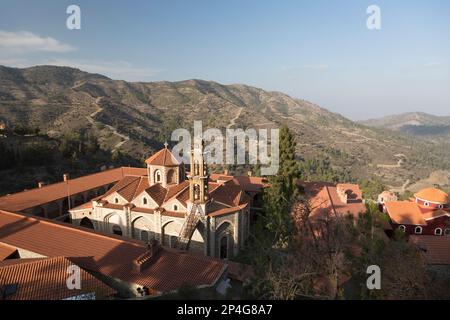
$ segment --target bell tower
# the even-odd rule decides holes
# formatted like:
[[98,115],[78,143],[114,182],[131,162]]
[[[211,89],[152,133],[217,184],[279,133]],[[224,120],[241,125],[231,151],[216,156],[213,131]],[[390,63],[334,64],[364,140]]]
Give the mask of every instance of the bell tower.
[[192,204],[205,204],[208,199],[208,178],[209,178],[207,165],[205,161],[204,154],[204,140],[196,138],[194,140],[194,145],[191,150],[190,159],[190,174],[188,175],[189,181],[189,199]]

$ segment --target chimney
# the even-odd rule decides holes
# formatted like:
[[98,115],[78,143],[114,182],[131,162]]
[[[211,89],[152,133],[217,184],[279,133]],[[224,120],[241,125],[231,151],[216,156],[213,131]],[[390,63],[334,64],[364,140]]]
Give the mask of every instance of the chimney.
[[248,171],[247,173],[248,177],[251,177],[252,175],[252,171]]
[[227,169],[224,170],[224,175],[228,176],[229,174],[229,170]]
[[45,186],[45,183],[41,181],[42,182],[38,182],[38,188],[43,188],[41,187]]
[[63,173],[63,181],[67,182],[69,179],[69,174],[65,173],[64,175]]

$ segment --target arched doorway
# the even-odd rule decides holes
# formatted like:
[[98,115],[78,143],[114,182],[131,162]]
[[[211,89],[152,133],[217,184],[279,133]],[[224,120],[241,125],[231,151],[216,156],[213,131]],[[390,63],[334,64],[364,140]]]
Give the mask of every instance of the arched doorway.
[[234,252],[233,250],[234,246],[234,237],[233,239],[234,233],[233,234],[234,227],[232,223],[226,221],[219,225],[216,231],[217,238],[216,239],[216,249],[215,256],[224,259],[228,259],[233,256]]
[[91,229],[95,229],[93,224],[91,220],[89,218],[85,217],[80,221],[80,226]]
[[220,240],[220,248],[219,255],[220,259],[227,259],[228,257],[228,236],[223,236]]
[[114,225],[112,229],[113,233],[113,234],[122,236],[123,233],[121,227],[117,225]]

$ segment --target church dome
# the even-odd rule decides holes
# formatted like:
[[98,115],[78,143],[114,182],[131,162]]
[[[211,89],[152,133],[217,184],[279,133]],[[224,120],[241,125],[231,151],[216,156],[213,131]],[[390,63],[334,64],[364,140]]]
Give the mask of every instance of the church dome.
[[445,204],[449,202],[449,198],[448,194],[441,190],[434,188],[428,188],[420,191],[415,194],[414,196],[418,199],[425,201],[434,203]]
[[168,166],[176,166],[180,165],[180,163],[166,146],[166,147],[162,149],[153,155],[145,161],[147,165]]

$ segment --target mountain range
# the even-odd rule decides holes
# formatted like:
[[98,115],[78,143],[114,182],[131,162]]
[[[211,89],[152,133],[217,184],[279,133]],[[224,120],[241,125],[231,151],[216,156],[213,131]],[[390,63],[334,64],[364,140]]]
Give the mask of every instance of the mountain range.
[[421,112],[413,112],[411,113],[405,113],[397,115],[393,115],[376,119],[362,121],[361,124],[378,128],[394,130],[415,136],[434,140],[440,138],[445,139],[450,137],[450,116],[437,116]]
[[222,85],[216,82],[195,79],[176,82],[129,82],[110,79],[102,75],[89,73],[69,67],[41,66],[20,69],[0,66],[0,124],[10,127],[18,124],[37,128],[52,138],[59,139],[68,132],[85,131],[97,137],[101,147],[106,150],[119,149],[141,160],[161,146],[163,142],[170,139],[170,133],[177,128],[193,129],[193,120],[202,120],[204,129],[211,127],[222,129],[229,128],[272,128],[288,125],[296,135],[299,157],[306,159],[317,158],[327,158],[336,170],[349,170],[354,178],[379,177],[391,186],[401,187],[406,180],[415,181],[428,177],[433,171],[450,169],[450,157],[442,148],[442,141],[430,142],[425,139],[417,139],[405,133],[404,127],[421,123],[444,127],[450,124],[450,120],[440,119],[429,121],[424,117],[404,116],[400,126],[396,117],[357,123],[308,101],[294,98],[280,92],[273,92],[241,84]]

